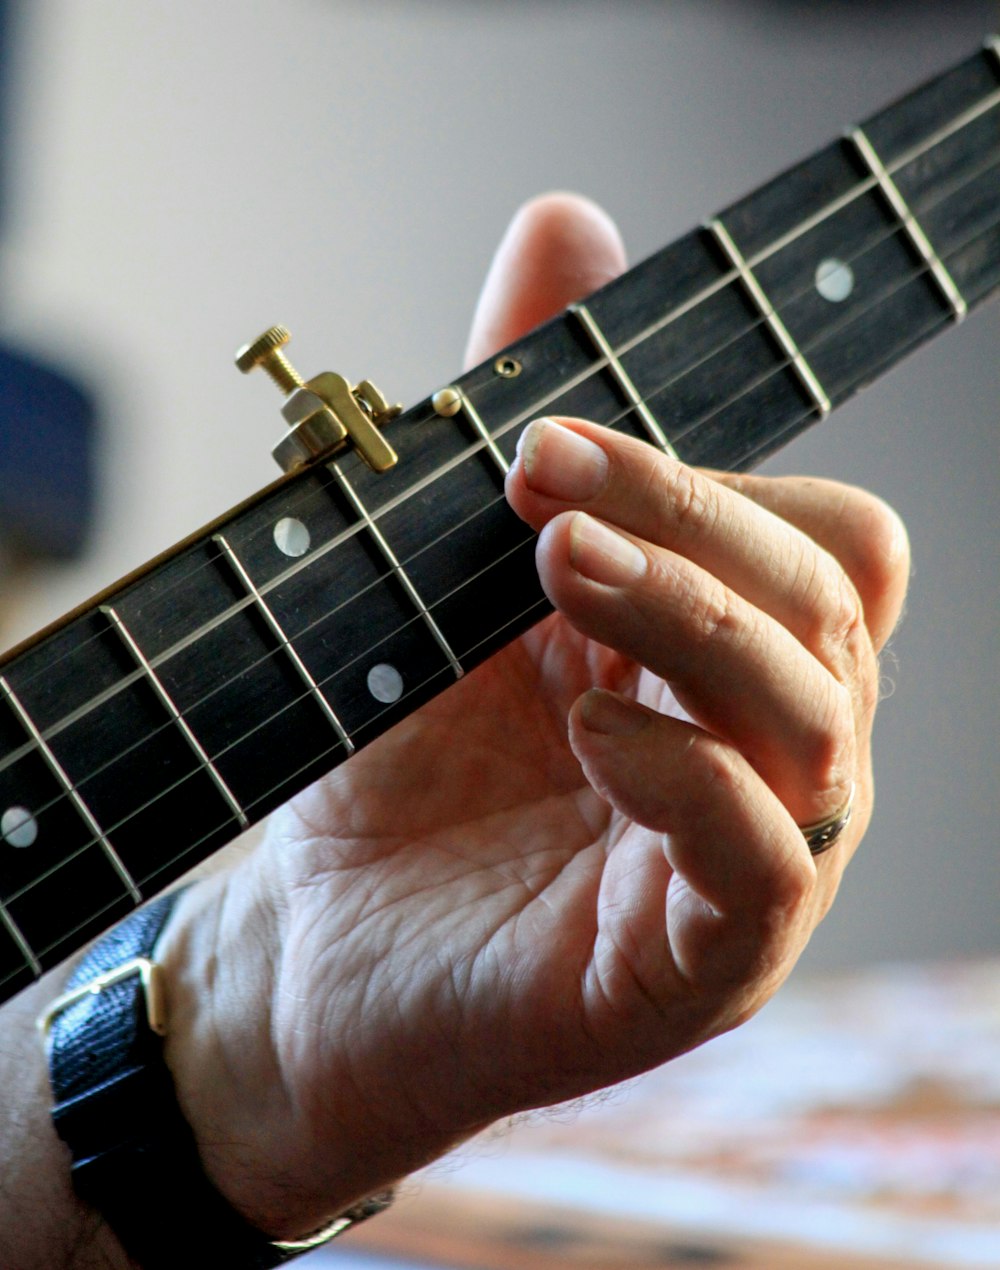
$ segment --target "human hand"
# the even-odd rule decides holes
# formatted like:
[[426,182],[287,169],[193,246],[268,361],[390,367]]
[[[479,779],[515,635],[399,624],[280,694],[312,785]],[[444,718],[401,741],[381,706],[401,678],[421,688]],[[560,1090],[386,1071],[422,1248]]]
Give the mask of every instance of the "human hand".
[[[876,655],[899,615],[909,565],[904,531],[877,499],[837,484],[697,474],[640,444],[579,420],[533,424],[507,482],[510,505],[541,533],[537,564],[557,613],[278,812],[259,851],[185,895],[161,951],[174,985],[168,1058],[210,1177],[249,1218],[273,1236],[299,1234],[504,1114],[577,1096],[661,1063],[749,1017],[778,987],[826,910],[871,814],[870,732],[877,691]],[[588,203],[557,197],[522,211],[500,250],[477,314],[469,357],[475,361],[611,277],[624,263],[613,227]],[[842,807],[852,781],[857,787],[853,820],[833,850],[814,861],[798,828]]]

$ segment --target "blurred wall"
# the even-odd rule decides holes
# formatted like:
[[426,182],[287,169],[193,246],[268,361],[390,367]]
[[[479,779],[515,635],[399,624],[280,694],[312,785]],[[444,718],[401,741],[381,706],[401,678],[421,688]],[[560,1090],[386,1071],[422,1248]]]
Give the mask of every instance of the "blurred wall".
[[[396,398],[412,402],[456,372],[468,319],[489,254],[516,204],[543,188],[572,187],[598,198],[619,220],[635,257],[651,251],[926,76],[973,50],[999,15],[992,1],[933,3],[648,2],[400,0],[170,0],[21,0],[16,28],[15,149],[8,156],[7,238],[0,251],[6,333],[45,347],[98,383],[107,413],[99,523],[87,564],[41,575],[10,636],[42,623],[272,478],[269,448],[281,430],[276,393],[261,379],[241,380],[231,366],[231,350],[274,320],[293,327],[295,359],[308,375],[326,367],[375,380]],[[806,470],[869,484],[906,514],[914,540],[915,572],[909,612],[885,669],[896,690],[883,707],[877,734],[880,799],[866,851],[849,873],[841,903],[813,942],[810,966],[996,950],[998,896],[996,792],[996,427],[1000,413],[1000,312],[994,307],[945,337],[771,463],[771,471]]]

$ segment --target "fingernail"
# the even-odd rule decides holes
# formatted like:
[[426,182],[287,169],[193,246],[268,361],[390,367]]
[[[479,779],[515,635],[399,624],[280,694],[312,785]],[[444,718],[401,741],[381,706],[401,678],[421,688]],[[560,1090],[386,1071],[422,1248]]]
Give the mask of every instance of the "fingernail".
[[531,423],[522,435],[520,448],[527,485],[535,492],[565,501],[579,501],[593,498],[606,486],[608,475],[608,458],[600,446],[551,419],[542,419]]
[[635,734],[648,725],[649,718],[645,711],[633,703],[611,693],[598,689],[592,689],[582,697],[580,709],[581,721],[589,731],[604,735],[623,736]]
[[646,556],[634,543],[585,513],[579,512],[574,515],[570,531],[570,562],[575,570],[589,580],[608,586],[623,586],[638,580],[646,570]]

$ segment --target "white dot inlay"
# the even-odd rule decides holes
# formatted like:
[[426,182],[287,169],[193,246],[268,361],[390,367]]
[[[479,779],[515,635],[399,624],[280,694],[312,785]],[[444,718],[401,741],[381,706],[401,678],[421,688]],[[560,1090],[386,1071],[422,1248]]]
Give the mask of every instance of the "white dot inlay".
[[838,303],[848,298],[854,287],[854,274],[849,264],[835,258],[829,258],[822,261],[816,269],[815,284],[820,295],[829,302]]
[[273,537],[275,544],[281,552],[287,556],[295,558],[300,557],[308,551],[311,541],[309,530],[303,522],[296,518],[285,517],[278,521],[274,526]]
[[370,669],[367,676],[367,685],[372,695],[376,700],[388,704],[398,701],[402,695],[404,688],[403,678],[395,667],[387,663],[380,663]]
[[20,848],[29,847],[35,842],[38,834],[38,824],[35,818],[26,808],[19,806],[11,806],[5,810],[0,818],[0,836],[12,846]]

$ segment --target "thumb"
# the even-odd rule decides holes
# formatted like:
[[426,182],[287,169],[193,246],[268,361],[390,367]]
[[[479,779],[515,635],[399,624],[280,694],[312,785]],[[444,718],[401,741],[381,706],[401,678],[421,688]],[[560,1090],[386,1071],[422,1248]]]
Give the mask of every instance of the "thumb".
[[465,357],[466,367],[476,364],[615,277],[625,269],[625,252],[616,225],[602,209],[588,199],[569,193],[554,193],[538,197],[522,206],[514,217],[495,254],[476,309]]

